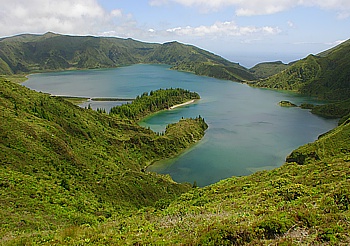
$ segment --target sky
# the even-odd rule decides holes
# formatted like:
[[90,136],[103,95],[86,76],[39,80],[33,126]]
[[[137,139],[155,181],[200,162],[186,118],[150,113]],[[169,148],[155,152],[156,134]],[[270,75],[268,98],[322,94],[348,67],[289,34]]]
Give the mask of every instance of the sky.
[[123,38],[132,38],[140,41],[161,43],[173,41],[194,45],[219,55],[231,61],[239,63],[248,68],[260,62],[279,60],[286,63],[303,58],[310,54],[315,54],[332,47],[350,38],[350,0],[344,0],[10,0],[0,0],[0,37],[4,37],[27,33],[43,34],[49,31],[62,34],[77,35],[109,36]]

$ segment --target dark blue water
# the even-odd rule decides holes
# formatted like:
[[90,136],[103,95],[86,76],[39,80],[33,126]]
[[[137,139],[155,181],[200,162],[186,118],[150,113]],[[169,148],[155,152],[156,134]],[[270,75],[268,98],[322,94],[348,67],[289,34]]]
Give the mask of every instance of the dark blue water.
[[[166,124],[173,123],[184,117],[194,117],[201,115],[209,125],[204,139],[175,159],[159,161],[148,169],[152,171],[169,174],[178,182],[196,182],[201,186],[208,185],[226,177],[248,175],[259,170],[268,170],[281,166],[284,162],[285,158],[291,151],[299,146],[317,139],[318,135],[327,131],[336,126],[336,120],[327,120],[311,114],[307,109],[279,107],[278,102],[282,100],[287,100],[296,104],[307,103],[320,103],[313,99],[294,94],[250,87],[239,83],[194,75],[194,74],[170,70],[168,66],[162,65],[135,65],[114,69],[79,71],[74,71],[31,75],[28,81],[23,84],[30,88],[57,95],[95,97],[134,98],[144,92],[161,88],[179,87],[197,92],[201,95],[201,99],[195,103],[173,110],[160,112],[139,123],[156,131],[163,131]],[[108,102],[107,111],[115,102]]]

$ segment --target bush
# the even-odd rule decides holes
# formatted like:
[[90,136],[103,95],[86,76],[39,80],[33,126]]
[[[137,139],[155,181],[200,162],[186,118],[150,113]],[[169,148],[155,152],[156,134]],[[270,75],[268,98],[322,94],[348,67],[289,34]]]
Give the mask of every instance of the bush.
[[293,224],[291,220],[285,217],[280,216],[278,217],[274,217],[268,218],[260,222],[257,226],[257,227],[263,234],[265,238],[269,239],[273,239],[277,236],[282,234],[288,231],[288,230],[291,226]]
[[317,237],[318,239],[319,240],[323,242],[330,242],[334,243],[338,241],[339,233],[343,231],[343,228],[339,226],[335,226],[331,228],[326,228],[322,230],[320,230]]
[[339,210],[345,211],[349,209],[350,201],[350,194],[349,187],[341,187],[334,191],[332,195],[335,203],[337,206]]
[[243,245],[252,241],[254,237],[254,233],[252,229],[252,228],[245,227],[241,227],[239,228],[234,226],[234,227],[217,228],[213,229],[206,233],[203,233],[199,240],[198,246],[199,245]]
[[289,201],[295,200],[304,195],[306,193],[305,189],[306,190],[304,186],[300,184],[292,184],[288,185],[279,189],[278,191],[278,195],[282,197],[283,197],[284,200]]

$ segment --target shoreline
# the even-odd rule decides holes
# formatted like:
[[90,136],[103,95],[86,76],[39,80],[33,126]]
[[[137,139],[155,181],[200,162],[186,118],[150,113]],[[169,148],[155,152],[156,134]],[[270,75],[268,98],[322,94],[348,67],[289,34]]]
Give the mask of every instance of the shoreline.
[[184,103],[174,105],[168,108],[168,110],[170,110],[180,107],[187,105],[188,105],[195,102],[195,99],[193,99]]
[[201,99],[193,99],[184,103],[174,105],[168,108],[165,108],[156,112],[151,113],[145,116],[140,119],[137,120],[138,124],[141,122],[142,122],[147,119],[147,118],[152,117],[156,114],[163,112],[167,110],[170,110],[183,106],[193,103]]

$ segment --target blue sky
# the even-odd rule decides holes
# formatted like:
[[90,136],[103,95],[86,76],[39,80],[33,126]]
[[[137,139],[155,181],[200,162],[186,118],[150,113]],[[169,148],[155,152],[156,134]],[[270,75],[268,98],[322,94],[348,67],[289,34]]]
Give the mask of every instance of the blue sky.
[[281,60],[285,63],[299,59],[311,54],[316,54],[350,38],[350,0],[217,0],[47,0],[0,0],[0,36],[10,36],[23,33],[43,33],[50,31],[63,34],[79,35],[111,36],[125,38],[132,38],[143,41],[160,43],[176,40],[183,43],[192,44],[220,55],[232,61],[237,62],[249,68],[259,62]]

